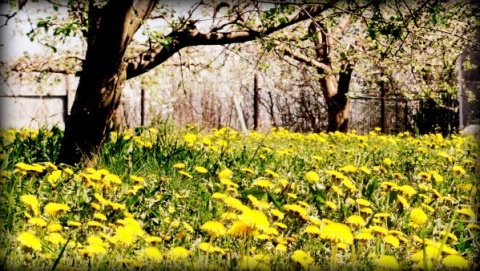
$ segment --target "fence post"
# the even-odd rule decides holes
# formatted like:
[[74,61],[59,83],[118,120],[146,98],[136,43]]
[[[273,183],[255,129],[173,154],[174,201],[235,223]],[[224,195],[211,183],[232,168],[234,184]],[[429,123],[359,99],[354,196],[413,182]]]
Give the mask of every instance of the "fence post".
[[258,129],[259,111],[259,96],[258,81],[257,74],[255,74],[254,77],[254,87],[253,92],[254,90],[253,101],[253,105],[254,109],[253,116],[254,126],[254,130],[256,130]]
[[[384,133],[386,132],[386,107],[385,103],[386,89],[386,83],[383,79],[380,84],[380,91],[381,113],[381,132]],[[381,77],[383,77],[383,71],[381,74]]]
[[143,88],[141,88],[141,114],[140,125],[143,127],[145,124],[145,89]]

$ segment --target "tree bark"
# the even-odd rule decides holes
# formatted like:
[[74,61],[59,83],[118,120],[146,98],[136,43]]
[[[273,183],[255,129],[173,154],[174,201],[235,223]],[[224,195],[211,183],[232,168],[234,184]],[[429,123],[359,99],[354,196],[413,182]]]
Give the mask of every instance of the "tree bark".
[[332,72],[332,64],[331,53],[334,34],[339,35],[343,33],[350,22],[350,17],[345,17],[340,23],[337,29],[333,33],[322,25],[314,22],[310,23],[309,32],[310,35],[318,35],[314,39],[315,50],[316,56],[323,65],[317,65],[317,73],[323,76],[320,80],[320,84],[327,106],[328,121],[327,132],[332,132],[337,131],[344,132],[348,132],[349,113],[350,103],[347,96],[349,90],[351,77],[353,70],[353,64],[347,61],[342,70],[338,76],[338,80]]

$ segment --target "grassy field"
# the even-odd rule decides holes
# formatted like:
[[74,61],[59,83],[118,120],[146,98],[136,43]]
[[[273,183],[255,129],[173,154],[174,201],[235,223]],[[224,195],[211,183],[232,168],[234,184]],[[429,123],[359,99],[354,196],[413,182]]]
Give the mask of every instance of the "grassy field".
[[459,135],[445,138],[438,134],[416,136],[406,133],[383,135],[376,130],[367,135],[332,133],[295,133],[282,129],[273,129],[267,133],[249,132],[248,136],[227,128],[206,132],[193,127],[182,129],[158,127],[132,130],[111,134],[96,168],[78,168],[52,164],[58,153],[62,131],[56,128],[35,130],[27,129],[2,131],[0,148],[1,172],[1,210],[0,269],[5,270],[151,270],[360,270],[444,270],[477,269],[480,226],[477,221],[479,196],[475,173],[478,146],[472,138]]

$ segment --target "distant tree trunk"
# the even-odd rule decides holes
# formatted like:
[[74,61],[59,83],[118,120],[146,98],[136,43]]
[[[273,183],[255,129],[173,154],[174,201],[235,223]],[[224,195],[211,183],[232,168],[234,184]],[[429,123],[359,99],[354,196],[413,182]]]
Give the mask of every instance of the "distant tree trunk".
[[[327,132],[332,132],[337,131],[344,132],[348,132],[349,113],[350,103],[346,94],[349,92],[351,76],[353,71],[353,64],[347,61],[343,64],[343,69],[340,73],[337,80],[336,76],[332,73],[332,62],[331,57],[332,43],[332,37],[333,33],[328,29],[324,28],[320,23],[311,22],[309,29],[309,34],[314,36],[315,51],[317,59],[322,63],[316,65],[318,73],[323,76],[319,81],[327,106],[328,121]],[[347,17],[340,23],[336,33],[338,35],[342,34],[345,29],[350,22],[350,18]]]

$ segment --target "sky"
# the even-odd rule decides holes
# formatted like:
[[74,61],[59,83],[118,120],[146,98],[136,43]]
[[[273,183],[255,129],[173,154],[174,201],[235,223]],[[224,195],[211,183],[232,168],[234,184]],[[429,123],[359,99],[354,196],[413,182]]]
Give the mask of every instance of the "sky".
[[[26,34],[29,30],[30,25],[26,24],[18,24],[16,20],[21,20],[23,21],[27,19],[27,15],[24,11],[20,11],[15,17],[10,19],[7,25],[0,28],[0,43],[2,47],[2,52],[0,58],[3,61],[11,61],[16,59],[22,56],[23,52],[28,51],[30,54],[43,52],[47,49],[34,43],[30,41]],[[0,14],[9,14],[9,4],[0,3]],[[4,25],[5,19],[3,16],[0,20],[0,25]],[[18,32],[20,31],[24,34]]]

